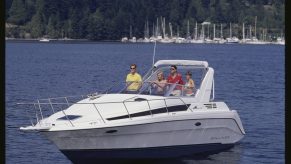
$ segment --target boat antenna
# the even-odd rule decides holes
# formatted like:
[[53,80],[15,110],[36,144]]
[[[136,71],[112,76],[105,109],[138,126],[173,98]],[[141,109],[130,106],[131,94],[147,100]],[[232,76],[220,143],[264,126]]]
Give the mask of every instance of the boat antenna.
[[154,61],[156,49],[156,39],[155,42],[154,46],[153,59],[153,64],[152,64],[154,67]]

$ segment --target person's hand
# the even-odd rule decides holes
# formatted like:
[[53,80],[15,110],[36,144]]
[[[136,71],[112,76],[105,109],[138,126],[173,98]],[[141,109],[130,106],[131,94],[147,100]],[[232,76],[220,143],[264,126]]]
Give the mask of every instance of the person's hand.
[[151,83],[151,85],[153,85],[157,83],[154,81],[147,81]]
[[149,83],[153,83],[155,81],[146,81]]
[[157,86],[156,82],[154,82],[151,84],[153,87],[154,88],[158,87]]

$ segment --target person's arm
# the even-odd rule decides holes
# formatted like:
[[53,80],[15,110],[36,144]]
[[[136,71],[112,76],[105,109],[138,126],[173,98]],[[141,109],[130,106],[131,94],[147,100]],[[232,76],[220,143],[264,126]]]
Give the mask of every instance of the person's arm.
[[164,88],[165,84],[166,83],[160,82],[155,82],[156,85],[160,88]]
[[140,75],[138,73],[138,89],[141,87],[142,83],[142,79]]
[[191,78],[189,87],[192,89],[194,88],[194,82]]
[[130,84],[129,79],[129,75],[127,75],[126,78],[125,82],[126,80],[126,86],[128,86]]
[[195,87],[195,83],[193,79],[192,81],[193,89],[197,89]]
[[167,82],[168,84],[170,80],[170,76],[168,76],[167,78]]
[[181,74],[177,74],[179,75],[179,83],[180,85],[184,85],[184,80],[183,82],[182,75]]
[[157,82],[155,81],[147,81],[151,83],[149,84],[154,88],[158,87],[157,86]]

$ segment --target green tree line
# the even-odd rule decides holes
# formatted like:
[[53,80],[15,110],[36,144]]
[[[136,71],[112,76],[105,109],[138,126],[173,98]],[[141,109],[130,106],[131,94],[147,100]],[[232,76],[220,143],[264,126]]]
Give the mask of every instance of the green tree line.
[[105,40],[118,40],[122,37],[129,36],[130,30],[130,26],[132,26],[132,34],[138,38],[143,37],[146,21],[149,21],[150,33],[152,35],[152,27],[158,18],[165,17],[166,23],[171,22],[174,32],[179,28],[181,35],[186,35],[187,27],[187,22],[189,19],[191,32],[192,32],[196,22],[201,23],[205,21],[218,24],[223,23],[226,27],[231,22],[237,29],[243,23],[254,26],[255,15],[257,18],[257,28],[258,30],[267,28],[269,32],[278,33],[285,31],[285,4],[284,0],[81,0],[6,0],[6,23],[12,26],[6,26],[6,36],[20,38],[39,38],[45,36],[52,38],[61,38],[66,37],[76,39]]

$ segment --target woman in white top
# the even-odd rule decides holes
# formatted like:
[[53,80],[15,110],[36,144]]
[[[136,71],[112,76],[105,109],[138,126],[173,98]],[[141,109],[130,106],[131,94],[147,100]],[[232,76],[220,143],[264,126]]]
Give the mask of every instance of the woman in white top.
[[192,74],[189,70],[186,74],[186,82],[184,86],[184,91],[185,95],[190,96],[194,94],[195,84],[193,79],[192,78]]

